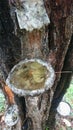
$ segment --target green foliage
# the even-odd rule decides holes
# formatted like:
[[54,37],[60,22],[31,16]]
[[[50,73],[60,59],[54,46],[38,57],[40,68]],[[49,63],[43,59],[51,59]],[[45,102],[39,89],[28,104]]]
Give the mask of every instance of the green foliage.
[[73,81],[72,79],[70,86],[67,91],[64,97],[66,101],[70,103],[70,104],[73,109]]
[[49,130],[48,126],[46,129],[47,130]]
[[0,93],[0,113],[4,112],[5,108],[5,97],[3,93]]

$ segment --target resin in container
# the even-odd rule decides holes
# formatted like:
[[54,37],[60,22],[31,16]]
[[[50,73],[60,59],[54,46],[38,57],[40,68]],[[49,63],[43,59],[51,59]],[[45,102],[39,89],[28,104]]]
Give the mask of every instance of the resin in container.
[[55,78],[55,74],[53,69],[51,65],[50,64],[50,63],[45,62],[40,59],[27,59],[25,60],[24,60],[20,62],[12,68],[11,72],[10,72],[6,81],[6,84],[11,88],[13,92],[21,96],[24,96],[29,95],[33,96],[37,94],[38,95],[46,91],[47,90],[49,90],[52,86],[54,82]]
[[12,74],[11,83],[15,86],[20,89],[20,88],[23,89],[28,90],[32,90],[39,89],[43,87],[46,79],[47,77],[48,71],[46,67],[45,66],[41,66],[43,65],[35,61],[33,62],[28,62],[24,64],[20,67],[19,65],[19,67],[15,69],[14,73]]

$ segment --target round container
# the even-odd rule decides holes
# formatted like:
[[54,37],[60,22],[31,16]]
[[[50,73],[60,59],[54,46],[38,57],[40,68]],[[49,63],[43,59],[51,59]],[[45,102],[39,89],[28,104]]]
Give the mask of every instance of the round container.
[[21,96],[31,95],[32,96],[38,94],[40,94],[51,88],[54,82],[55,78],[54,70],[53,69],[50,64],[49,62],[47,65],[47,63],[39,59],[33,59],[27,60],[27,59],[25,60],[20,62],[16,65],[13,68],[9,74],[8,79],[7,77],[6,83],[12,90],[15,93]]
[[63,101],[61,102],[60,102],[58,107],[57,108],[57,112],[62,116],[66,116],[70,115],[71,109],[70,105],[69,104],[69,103]]
[[16,105],[11,105],[13,106],[10,106],[7,110],[5,114],[5,121],[6,125],[10,126],[10,127],[15,125],[18,121],[19,120],[18,109]]

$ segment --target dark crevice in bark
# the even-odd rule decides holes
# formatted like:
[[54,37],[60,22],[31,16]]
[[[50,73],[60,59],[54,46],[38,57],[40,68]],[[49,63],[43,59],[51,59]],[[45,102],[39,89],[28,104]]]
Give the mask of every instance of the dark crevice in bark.
[[[62,71],[65,72],[66,71],[66,73],[62,73],[61,76],[60,81],[59,81],[55,91],[52,103],[50,111],[50,113],[48,121],[49,130],[51,130],[55,128],[55,124],[56,114],[56,109],[62,99],[64,95],[67,91],[67,90],[69,87],[70,83],[73,73],[73,37],[72,35],[71,40],[68,51],[65,57],[64,65]],[[68,70],[69,72],[68,74],[67,72]]]
[[[53,100],[54,102],[56,99],[60,100],[61,101],[64,94],[66,93],[67,89],[69,86],[73,73],[73,36],[72,36],[68,51],[65,58],[64,65],[62,71],[63,71],[66,73],[62,73],[61,76],[60,82],[58,84],[57,88],[56,88]],[[65,71],[66,71],[67,72],[65,72]],[[59,98],[60,98],[61,99],[59,99]],[[57,103],[58,105],[58,102]],[[56,103],[55,102],[55,104],[56,104]]]

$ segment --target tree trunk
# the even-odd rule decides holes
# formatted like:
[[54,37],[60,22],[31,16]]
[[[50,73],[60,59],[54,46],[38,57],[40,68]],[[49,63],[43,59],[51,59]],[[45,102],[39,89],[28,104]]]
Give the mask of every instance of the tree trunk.
[[[17,8],[16,13],[17,11],[17,19],[19,20],[14,19],[14,14],[12,14],[13,16],[14,22],[19,21],[14,24],[16,25],[15,34],[20,38],[20,42],[17,40],[15,48],[14,47],[11,42],[12,50],[10,53],[11,47],[8,48],[8,53],[5,51],[4,57],[1,57],[1,62],[2,60],[1,66],[1,70],[3,70],[3,74],[6,80],[6,78],[11,68],[19,61],[20,61],[20,51],[16,53],[16,48],[20,50],[21,49],[21,59],[26,59],[37,58],[50,63],[53,67],[55,71],[56,77],[55,82],[51,89],[46,93],[42,95],[38,96],[38,100],[43,104],[39,110],[39,114],[38,115],[38,111],[35,112],[36,115],[32,114],[30,114],[34,112],[34,106],[36,110],[38,109],[38,104],[35,104],[35,101],[32,106],[32,102],[33,98],[35,100],[36,97],[25,97],[25,101],[22,102],[21,99],[19,102],[19,98],[16,94],[16,97],[19,103],[18,104],[19,108],[24,109],[23,107],[24,105],[26,109],[26,103],[27,105],[27,110],[24,110],[23,110],[24,114],[26,112],[25,120],[23,116],[22,126],[23,130],[27,129],[32,130],[40,129],[41,130],[45,130],[46,126],[46,121],[43,119],[46,118],[46,120],[48,115],[47,127],[48,126],[50,130],[54,129],[55,118],[56,110],[57,107],[67,89],[69,85],[73,70],[73,49],[72,51],[73,43],[72,38],[73,28],[72,23],[73,25],[72,6],[72,0],[69,1],[65,0],[58,0],[54,1],[50,0],[44,0],[44,4],[42,0],[38,2],[35,0],[36,4],[37,2],[37,7],[41,7],[39,11],[43,8],[42,12],[40,12],[42,15],[43,9],[44,11],[42,16],[43,20],[45,16],[45,19],[43,23],[44,24],[39,25],[39,23],[35,21],[31,21],[30,25],[29,23],[30,19],[33,13],[31,14],[30,8],[25,11],[25,14],[29,14],[27,13],[30,12],[31,15],[28,18],[28,24],[26,23],[25,22],[24,29],[22,29],[22,25],[19,17],[18,14],[20,15],[20,12],[24,9],[21,9],[21,2],[20,5],[16,3]],[[14,36],[13,31],[14,30],[7,30],[9,28],[4,28],[5,33],[1,34],[1,41],[2,43],[0,48],[5,50],[5,45],[3,48],[2,44],[6,43],[6,41],[2,41],[3,38],[6,34],[6,30],[8,31],[7,35],[11,38]],[[33,0],[32,0],[31,4],[29,0],[28,1],[24,3],[27,4],[23,7],[26,7],[26,5],[32,5],[30,6],[34,9],[34,13],[35,11],[36,6],[32,6],[34,2]],[[42,113],[42,127],[40,120],[41,116],[40,111],[43,105],[44,108],[45,106],[45,109]],[[65,72],[69,71],[72,73],[66,74],[61,74],[61,70]],[[5,55],[6,57],[8,54],[11,58],[4,59]],[[48,109],[48,113],[45,115],[46,108],[47,108]],[[5,27],[5,24],[3,20],[4,26],[2,24],[1,26]],[[14,43],[15,40],[10,40]],[[7,60],[9,60],[9,64],[8,65]],[[9,35],[10,32],[13,36]],[[31,110],[30,112],[29,108],[30,106]],[[49,17],[50,19],[50,25],[49,22]],[[7,44],[8,42],[8,37],[7,39]],[[20,48],[20,43],[21,41],[21,46]],[[50,110],[50,114],[49,115],[49,110]],[[30,119],[28,115],[30,115]],[[38,18],[38,16],[35,17]],[[9,46],[9,45],[10,44],[6,45]],[[24,97],[21,98],[24,99]],[[36,122],[37,120],[38,124]],[[42,2],[42,7],[41,5]],[[46,8],[46,13],[45,10]],[[27,21],[27,16],[26,19]],[[15,39],[19,39],[17,38],[16,38]],[[19,42],[19,47],[18,45]],[[71,61],[69,60],[72,59]],[[51,110],[50,108],[51,105]],[[40,119],[39,117],[40,114]]]
[[[31,4],[29,0],[23,5],[25,9],[28,4],[28,7],[26,11],[25,10],[25,14],[24,16],[23,14],[23,19],[25,19],[25,15],[27,16],[29,16],[26,24],[26,20],[24,26],[23,23],[20,21],[22,20],[20,14],[24,12],[24,10],[20,11],[18,8],[16,11],[19,27],[17,25],[17,34],[19,38],[20,36],[21,44],[21,59],[29,59],[36,58],[44,60],[42,61],[47,61],[49,52],[48,39],[48,30],[49,18],[46,12],[43,1],[42,0],[40,1],[35,0],[34,2],[33,0]],[[30,97],[26,98],[25,96],[25,103],[27,104],[26,106],[27,112],[26,117],[30,117],[30,119],[31,119],[33,128],[29,125],[29,128],[27,129],[40,130],[44,130],[46,129],[46,125],[47,115],[49,114],[50,104],[52,100],[53,96],[53,91],[51,90],[52,91],[48,91],[48,93],[44,94],[44,99],[42,94],[42,99],[41,101],[42,107],[41,105],[39,110],[38,108],[38,104],[36,104],[36,100],[38,97],[38,102],[40,102],[40,98],[38,96],[36,97]],[[45,102],[45,107],[42,103],[43,102]],[[47,109],[47,103],[48,105],[48,112]],[[35,12],[34,14],[34,17],[32,13]],[[37,11],[36,12],[35,11],[35,7]],[[33,22],[30,20],[33,19]],[[27,99],[31,99],[30,101]],[[36,112],[34,110],[35,108]],[[29,6],[30,3],[30,8]],[[29,15],[30,12],[30,17]],[[49,94],[52,93],[51,95]],[[33,99],[33,104],[32,102]],[[45,115],[44,113],[45,110]]]
[[[72,40],[73,38],[72,33],[73,35],[73,29],[72,25],[73,23],[73,19],[72,12],[73,8],[71,3],[73,2],[71,1],[69,1],[69,2],[65,0],[63,1],[58,0],[54,1],[49,1],[51,10],[51,23],[49,29],[49,49],[50,47],[49,59],[55,70],[56,74],[56,78],[55,82],[53,86],[54,91],[55,89],[53,100],[51,106],[50,113],[48,121],[49,130],[54,129],[55,123],[55,121],[56,109],[58,105],[62,99],[66,91],[69,86],[71,78],[73,74],[73,60],[70,59],[73,59],[73,44]],[[63,74],[62,72],[63,70]]]

